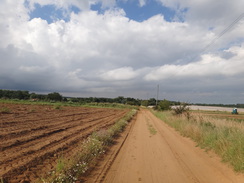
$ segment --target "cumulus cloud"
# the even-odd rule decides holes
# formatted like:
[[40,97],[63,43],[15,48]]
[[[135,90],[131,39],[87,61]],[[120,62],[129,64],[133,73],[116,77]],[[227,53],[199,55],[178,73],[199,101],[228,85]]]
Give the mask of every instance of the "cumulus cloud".
[[116,81],[125,80],[129,80],[134,79],[137,75],[135,71],[130,67],[122,67],[124,68],[120,68],[108,71],[105,73],[104,73],[101,75],[104,80],[112,80],[110,81],[118,80]]
[[[0,87],[8,89],[26,89],[34,91],[57,91],[71,93],[75,96],[84,94],[110,96],[126,95],[145,98],[147,92],[151,93],[151,88],[161,82],[168,86],[164,88],[164,96],[172,99],[180,95],[182,99],[195,96],[194,100],[210,96],[216,96],[218,89],[215,81],[218,80],[218,87],[225,91],[224,87],[231,87],[239,91],[243,89],[238,84],[242,82],[243,74],[243,62],[244,54],[243,42],[244,20],[239,21],[234,27],[203,52],[204,48],[223,31],[225,27],[229,25],[235,16],[227,14],[227,8],[234,10],[235,14],[241,12],[241,0],[234,0],[233,2],[225,1],[220,4],[216,1],[171,0],[160,0],[164,6],[177,10],[185,20],[169,22],[165,20],[163,15],[157,15],[141,22],[129,19],[124,10],[116,6],[116,1],[112,0],[103,1],[99,0],[88,1],[52,1],[28,0],[29,5],[23,0],[13,2],[2,0],[0,4],[0,33],[1,37],[0,48],[1,63],[0,72]],[[40,18],[30,18],[29,14],[35,7],[35,2],[42,6],[49,5],[69,10],[69,21],[59,20],[50,23]],[[105,8],[104,13],[90,10],[91,4],[102,3]],[[78,7],[81,11],[77,13],[71,11],[72,6]],[[142,6],[146,6],[146,1],[137,1]],[[207,88],[211,86],[214,90],[204,90],[203,85]]]
[[58,8],[65,9],[67,10],[71,8],[73,6],[77,7],[81,10],[89,10],[90,6],[90,5],[94,3],[94,1],[84,0],[81,1],[77,0],[68,0],[70,1],[62,0],[55,1],[51,0],[27,0],[28,6],[31,9],[29,10],[34,10],[35,8],[35,4],[38,4],[42,6],[51,5],[55,5],[57,9]]
[[146,5],[146,0],[139,0],[139,6],[142,7]]
[[145,76],[145,80],[152,80],[173,79],[171,78],[180,79],[185,79],[191,77],[196,77],[200,80],[204,80],[205,76],[206,77],[225,76],[224,77],[236,76],[238,80],[238,76],[244,72],[243,61],[244,57],[243,50],[243,45],[240,47],[232,47],[229,49],[224,51],[224,52],[232,54],[233,56],[228,59],[229,58],[222,58],[222,57],[210,54],[202,55],[201,60],[196,62],[189,63],[184,65],[163,65],[163,66],[152,69],[152,71]]
[[[76,7],[80,9],[78,10],[84,11],[88,11],[92,5],[101,4],[103,9],[114,7],[116,6],[116,0],[81,0],[83,1],[77,0],[68,0],[70,1],[64,0],[60,0],[56,1],[50,0],[27,0],[26,3],[30,9],[30,10],[34,10],[35,8],[35,4],[38,4],[42,6],[50,5],[54,5],[57,9],[62,9],[69,12],[69,10],[70,12],[72,7]],[[140,5],[142,2],[144,0],[140,0]]]
[[219,1],[203,0],[205,1],[185,0],[157,0],[160,2],[165,6],[166,6],[173,9],[178,13],[177,16],[182,17],[183,17],[185,21],[192,25],[201,27],[203,29],[211,29],[217,34],[218,34],[222,31],[243,13],[243,11],[242,7],[244,6],[244,2],[239,0],[228,1],[228,0]]

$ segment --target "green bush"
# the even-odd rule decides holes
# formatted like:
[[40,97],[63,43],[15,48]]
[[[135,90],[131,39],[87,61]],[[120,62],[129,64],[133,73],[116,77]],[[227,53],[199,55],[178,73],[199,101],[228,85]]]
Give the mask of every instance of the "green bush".
[[171,108],[171,102],[167,100],[163,99],[165,100],[159,102],[159,106],[160,108],[158,109],[163,110],[170,110]]

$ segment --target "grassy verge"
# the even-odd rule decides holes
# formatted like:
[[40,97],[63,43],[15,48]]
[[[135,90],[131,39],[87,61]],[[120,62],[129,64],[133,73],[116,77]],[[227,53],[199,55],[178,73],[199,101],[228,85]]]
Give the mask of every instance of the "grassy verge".
[[49,177],[45,179],[42,179],[42,182],[63,183],[67,183],[74,182],[81,176],[86,173],[88,169],[94,165],[97,159],[100,155],[104,154],[107,148],[112,144],[113,140],[118,134],[122,132],[130,119],[135,115],[137,111],[133,109],[128,113],[123,118],[119,120],[112,126],[108,129],[102,129],[95,132],[91,135],[81,144],[79,153],[68,159],[61,157],[59,159],[56,166],[56,170],[51,172]]
[[237,122],[232,120],[224,119],[219,119],[213,118],[199,114],[190,113],[190,117],[189,115],[174,116],[171,112],[156,112],[155,110],[154,114],[159,118],[177,130],[184,136],[192,138],[201,148],[205,148],[207,150],[212,150],[221,157],[224,162],[230,163],[233,167],[235,171],[240,172],[244,172],[244,123]]

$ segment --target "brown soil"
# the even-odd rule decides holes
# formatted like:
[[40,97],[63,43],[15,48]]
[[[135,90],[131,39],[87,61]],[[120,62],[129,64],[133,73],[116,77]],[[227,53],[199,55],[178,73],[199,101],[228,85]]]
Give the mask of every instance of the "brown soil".
[[[235,173],[228,165],[221,162],[220,158],[211,152],[207,152],[200,148],[196,147],[196,143],[189,139],[181,136],[173,129],[154,116],[152,113],[144,109],[138,112],[137,118],[134,123],[132,123],[128,131],[123,136],[123,140],[118,143],[116,149],[112,149],[108,154],[102,164],[98,165],[99,169],[92,176],[87,178],[87,182],[125,183],[145,182],[146,183],[219,183],[244,183],[244,175]],[[152,129],[156,130],[156,134],[154,133]]]
[[2,110],[0,114],[0,178],[2,177],[5,182],[33,182],[43,176],[55,167],[57,159],[61,156],[68,157],[76,152],[81,141],[94,131],[103,128],[107,128],[116,122],[115,121],[125,115],[128,110],[105,109],[93,108],[71,107],[61,107],[61,109],[56,109],[52,106],[44,105],[3,104],[0,104],[0,109],[8,108],[7,112]]

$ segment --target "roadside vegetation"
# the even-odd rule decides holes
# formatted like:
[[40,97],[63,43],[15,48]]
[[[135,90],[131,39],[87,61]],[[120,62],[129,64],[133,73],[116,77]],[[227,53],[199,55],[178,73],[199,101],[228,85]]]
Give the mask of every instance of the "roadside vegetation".
[[155,135],[157,132],[155,128],[154,129],[153,125],[148,122],[147,124],[148,128],[149,131],[151,135]]
[[83,175],[89,170],[96,164],[98,158],[106,152],[109,147],[113,144],[114,140],[124,129],[133,116],[138,112],[134,109],[130,110],[123,118],[119,120],[112,126],[108,129],[101,129],[92,133],[88,138],[81,143],[79,153],[72,156],[68,158],[60,157],[57,162],[56,169],[49,173],[49,177],[41,179],[41,182],[64,183],[76,182],[79,177]]
[[[175,110],[174,108],[174,112],[170,111],[165,111],[161,112],[157,111],[154,111],[154,114],[163,121],[173,127],[178,131],[184,136],[192,138],[201,148],[208,150],[212,150],[221,157],[224,162],[227,162],[232,165],[235,171],[244,173],[244,123],[227,117],[225,119],[222,115],[221,119],[215,116],[213,117],[205,115],[201,111],[195,112],[197,111],[191,112],[185,106],[185,110],[181,110],[183,106]],[[179,111],[184,111],[180,112]]]
[[149,119],[147,117],[146,122],[147,120],[147,126],[149,131],[151,135],[155,135],[157,132],[153,125],[151,124]]

